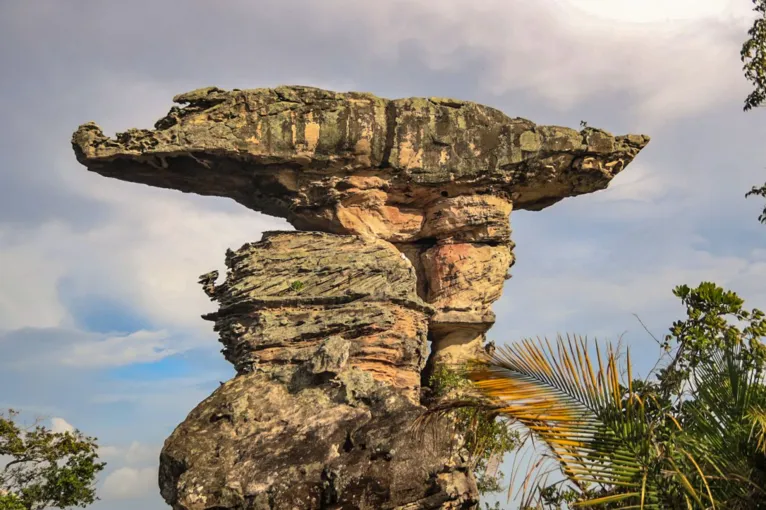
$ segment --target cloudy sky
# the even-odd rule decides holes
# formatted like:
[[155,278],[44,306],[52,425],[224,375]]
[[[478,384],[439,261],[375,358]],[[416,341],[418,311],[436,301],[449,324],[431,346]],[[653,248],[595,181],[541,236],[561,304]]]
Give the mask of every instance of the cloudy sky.
[[87,172],[75,160],[68,140],[78,125],[93,119],[110,135],[130,127],[148,128],[168,111],[174,94],[204,86],[248,88],[295,84],[371,92],[384,97],[445,96],[480,102],[539,123],[578,127],[581,120],[617,134],[642,133],[653,137],[649,145],[607,191],[562,202],[544,211],[514,213],[512,220],[518,260],[502,299],[494,306],[499,319],[490,336],[501,343],[527,336],[574,332],[609,340],[623,336],[638,355],[638,368],[648,370],[658,349],[633,316],[634,312],[659,336],[683,311],[670,292],[675,285],[710,280],[740,293],[750,306],[766,308],[766,228],[756,222],[762,203],[742,195],[766,177],[765,114],[741,111],[749,86],[742,77],[739,49],[751,19],[751,0],[375,0],[232,0],[222,1],[0,0],[0,409],[10,407],[45,418],[58,430],[73,426],[99,438],[108,467],[101,478],[98,510],[165,509],[156,486],[157,455],[164,439],[198,402],[233,373],[222,357],[211,325],[199,317],[214,308],[195,283],[198,275],[223,266],[224,251],[258,239],[263,230],[290,228],[284,221],[254,213],[224,199],[204,198],[110,180]]

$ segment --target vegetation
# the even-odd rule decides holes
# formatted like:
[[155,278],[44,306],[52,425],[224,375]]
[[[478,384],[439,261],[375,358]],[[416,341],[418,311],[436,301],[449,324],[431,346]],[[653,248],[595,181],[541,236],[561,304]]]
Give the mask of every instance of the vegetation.
[[[464,436],[465,447],[469,453],[470,464],[476,477],[480,493],[485,494],[504,490],[501,483],[505,475],[497,469],[504,455],[516,449],[519,443],[519,434],[511,429],[507,421],[498,419],[498,412],[487,412],[479,407],[462,407],[454,413],[456,430]],[[465,398],[465,392],[473,388],[468,376],[467,368],[451,368],[443,364],[437,365],[429,381],[435,398]]]
[[85,507],[97,500],[94,485],[96,476],[106,464],[98,462],[96,439],[82,435],[79,431],[71,432],[53,432],[38,423],[28,427],[17,425],[18,412],[11,410],[6,413],[0,413],[0,456],[7,456],[7,463],[0,471],[0,510],[39,510],[53,508]]
[[[749,38],[744,43],[741,50],[741,58],[746,79],[752,83],[754,89],[746,98],[744,106],[745,111],[751,110],[752,108],[762,106],[766,100],[766,0],[753,0],[754,10],[758,15],[748,33]],[[745,196],[758,196],[766,198],[766,183],[762,187],[754,186]],[[758,218],[761,223],[766,224],[766,206]]]
[[[742,298],[709,282],[694,288],[679,286],[673,292],[686,305],[687,317],[674,323],[660,344],[665,352],[647,379],[633,379],[629,352],[623,363],[616,347],[595,345],[595,358],[589,342],[581,338],[558,338],[556,342],[527,340],[498,350],[465,374],[485,398],[451,398],[432,408],[430,414],[459,413],[461,424],[468,429],[477,425],[466,417],[474,413],[504,416],[503,431],[519,425],[546,447],[546,453],[525,476],[522,508],[632,508],[689,509],[693,508],[766,509],[766,349],[762,340],[766,333],[764,314],[758,310],[746,311]],[[766,104],[766,0],[753,0],[756,18],[741,49],[744,74],[753,87],[744,104],[745,112]],[[563,475],[563,481],[550,485],[542,481],[549,472],[543,460],[555,463]],[[753,187],[745,196],[766,197],[766,184]],[[766,225],[766,206],[757,219]]]
[[[687,318],[675,322],[660,344],[664,353],[647,379],[633,378],[629,352],[624,359],[609,343],[604,348],[580,338],[558,338],[556,342],[527,340],[502,348],[472,368],[467,375],[485,398],[481,400],[453,400],[434,409],[434,414],[469,410],[502,414],[510,424],[520,425],[546,448],[542,459],[525,475],[529,489],[522,493],[522,508],[560,509],[569,507],[672,509],[766,509],[766,347],[761,340],[766,334],[766,320],[761,310],[746,311],[742,298],[709,282],[694,288],[679,286],[674,292],[686,307]],[[562,471],[563,481],[550,485],[542,482],[552,463]]]
[[742,46],[741,53],[741,58],[746,79],[752,83],[754,90],[747,96],[743,110],[747,111],[763,105],[766,100],[766,0],[753,0],[754,11],[759,15],[748,32],[749,37]]
[[[766,198],[766,183],[762,186],[758,187],[754,186],[750,191],[746,193],[745,197],[753,196],[760,196]],[[759,222],[766,224],[766,205],[758,218]]]

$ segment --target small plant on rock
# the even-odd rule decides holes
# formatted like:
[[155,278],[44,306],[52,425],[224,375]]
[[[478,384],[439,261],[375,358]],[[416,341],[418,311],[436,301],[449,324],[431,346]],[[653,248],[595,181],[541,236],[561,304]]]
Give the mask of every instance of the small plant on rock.
[[[455,428],[464,438],[464,446],[469,454],[469,461],[473,470],[481,494],[504,491],[502,484],[504,474],[497,469],[504,455],[518,448],[520,441],[518,432],[512,430],[508,421],[504,419],[496,412],[489,412],[479,408],[464,407],[455,410],[452,414],[455,421]],[[437,365],[429,381],[435,399],[459,396],[473,388],[467,376],[468,368],[451,368],[445,365]]]

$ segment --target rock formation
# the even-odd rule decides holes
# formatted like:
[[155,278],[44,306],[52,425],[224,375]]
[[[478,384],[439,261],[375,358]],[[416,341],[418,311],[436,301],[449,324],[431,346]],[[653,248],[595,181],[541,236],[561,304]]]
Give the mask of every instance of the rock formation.
[[[273,378],[290,385],[291,378],[326,373],[337,373],[345,366],[358,368],[401,393],[414,402],[419,402],[420,373],[428,353],[427,339],[428,319],[434,312],[416,293],[416,276],[413,266],[389,243],[375,239],[364,240],[356,236],[343,236],[317,233],[266,232],[261,242],[245,246],[227,255],[228,277],[222,285],[210,287],[208,295],[219,303],[220,310],[203,317],[214,322],[224,347],[223,353],[240,374],[267,370]],[[203,283],[217,279],[217,272],[202,276]]]
[[107,177],[200,194],[228,197],[252,209],[287,219],[300,232],[266,233],[261,241],[227,254],[228,274],[224,283],[216,286],[217,272],[200,277],[207,294],[219,303],[219,311],[206,316],[219,332],[224,354],[239,374],[199,405],[169,438],[162,453],[160,482],[164,498],[176,509],[399,508],[474,508],[477,489],[451,438],[435,437],[416,442],[405,426],[420,412],[419,395],[426,362],[460,362],[477,354],[494,319],[491,304],[499,298],[513,258],[509,215],[513,209],[539,210],[565,198],[604,189],[650,140],[642,135],[615,136],[597,129],[576,130],[535,124],[474,103],[442,98],[387,100],[363,93],[338,93],[307,87],[224,91],[213,87],[175,96],[174,101],[187,106],[174,108],[150,130],[130,130],[108,139],[94,123],[82,125],[72,137],[77,159],[89,169]]
[[420,438],[407,431],[422,409],[419,403],[420,376],[427,354],[428,318],[434,311],[417,296],[415,268],[388,242],[355,236],[305,232],[269,232],[259,241],[227,255],[228,276],[223,284],[215,287],[216,272],[201,277],[207,293],[221,305],[219,311],[206,316],[220,333],[225,356],[239,372],[192,412],[167,441],[162,453],[160,481],[163,497],[177,509],[444,508],[470,508],[475,501],[476,487],[465,467],[449,437],[427,434]]

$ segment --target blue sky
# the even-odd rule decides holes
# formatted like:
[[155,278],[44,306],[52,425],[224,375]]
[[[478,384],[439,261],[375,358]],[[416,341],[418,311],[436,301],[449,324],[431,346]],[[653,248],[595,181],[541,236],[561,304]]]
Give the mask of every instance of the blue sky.
[[495,310],[499,319],[489,336],[499,343],[527,336],[572,332],[613,340],[624,333],[640,371],[650,368],[658,349],[633,316],[635,312],[657,336],[684,312],[670,292],[675,285],[711,280],[738,292],[750,306],[766,308],[766,230],[755,220],[763,203],[742,197],[749,187],[766,179],[763,112],[740,111],[749,87],[742,77],[738,51],[751,19],[750,0],[537,0],[460,0],[320,1],[303,0],[123,2],[107,0],[0,2],[0,363],[0,408],[13,407],[50,420],[57,427],[73,426],[99,438],[108,467],[101,479],[98,510],[165,509],[156,485],[157,455],[165,438],[187,413],[233,371],[221,356],[213,327],[199,316],[214,309],[197,284],[197,275],[223,267],[224,251],[258,239],[263,230],[291,228],[282,220],[253,213],[231,202],[114,181],[86,172],[75,160],[69,142],[73,129],[94,119],[110,134],[131,127],[149,127],[170,108],[172,95],[199,87],[248,88],[295,84],[372,92],[383,97],[446,96],[480,102],[539,123],[578,127],[581,120],[617,134],[650,134],[652,141],[607,191],[564,201],[544,211],[512,214],[517,263]]

